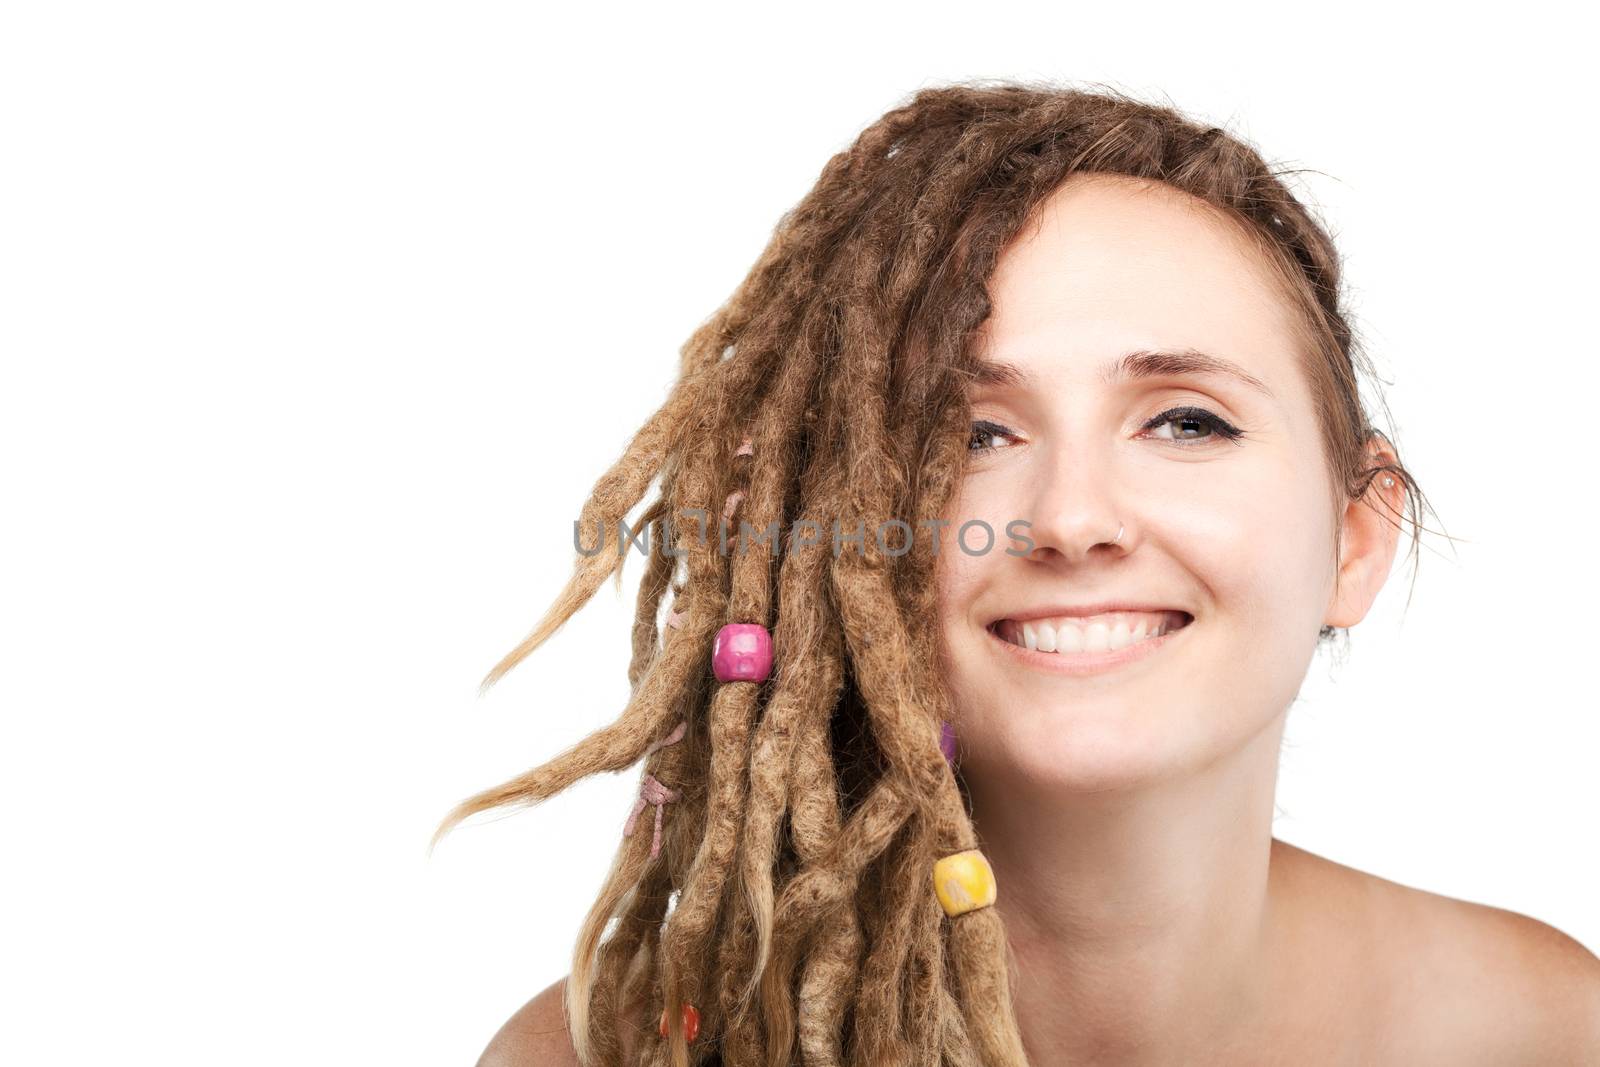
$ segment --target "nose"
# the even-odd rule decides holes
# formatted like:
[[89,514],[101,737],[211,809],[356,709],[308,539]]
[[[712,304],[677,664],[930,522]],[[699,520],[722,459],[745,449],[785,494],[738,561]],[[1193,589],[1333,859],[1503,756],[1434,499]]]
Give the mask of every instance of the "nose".
[[1132,542],[1124,507],[1119,506],[1116,476],[1102,457],[1088,458],[1082,451],[1071,454],[1057,453],[1025,500],[1031,513],[1023,516],[1033,524],[1025,531],[1035,544],[1025,558],[1030,561],[1084,563],[1097,551],[1109,558],[1127,552]]

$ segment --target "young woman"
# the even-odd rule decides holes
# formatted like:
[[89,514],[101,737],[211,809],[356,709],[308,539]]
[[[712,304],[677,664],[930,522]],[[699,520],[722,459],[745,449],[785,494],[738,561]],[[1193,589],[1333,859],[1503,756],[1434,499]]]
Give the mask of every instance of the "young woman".
[[1406,888],[1273,839],[1273,796],[1284,720],[1316,649],[1363,619],[1392,571],[1402,515],[1425,506],[1417,483],[1363,407],[1357,384],[1370,372],[1341,307],[1338,257],[1326,233],[1255,151],[1223,131],[1112,93],[991,82],[926,90],[885,116],[828,165],[731,300],[683,348],[681,381],[584,505],[575,576],[541,625],[485,679],[490,685],[545,640],[622,564],[617,525],[661,477],[633,639],[632,699],[617,721],[549,763],[462,803],[440,830],[489,807],[538,803],[585,776],[645,762],[640,796],[608,881],[578,937],[571,975],[531,1001],[491,1042],[484,1064],[1480,1064],[1600,1062],[1600,963],[1574,940],[1533,918]]

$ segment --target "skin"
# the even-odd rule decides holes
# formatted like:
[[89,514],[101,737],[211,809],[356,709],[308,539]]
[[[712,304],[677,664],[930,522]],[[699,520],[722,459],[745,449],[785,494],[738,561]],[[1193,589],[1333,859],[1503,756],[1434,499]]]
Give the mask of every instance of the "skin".
[[[1000,533],[995,549],[978,555],[940,549],[940,638],[957,707],[962,770],[1017,965],[1016,1012],[1034,1065],[1280,1062],[1337,1062],[1406,1038],[1380,1028],[1403,976],[1382,950],[1410,891],[1277,842],[1270,831],[1281,736],[1323,624],[1351,627],[1366,616],[1394,563],[1403,488],[1397,479],[1377,512],[1358,500],[1337,515],[1309,385],[1299,361],[1292,309],[1257,253],[1201,202],[1160,183],[1095,175],[1070,178],[998,262],[981,354],[1025,371],[1025,384],[974,386],[972,415],[1013,432],[982,436],[948,517],[953,525],[980,518]],[[1039,606],[1112,600],[1184,609],[1195,620],[1153,656],[1095,675],[1071,678],[1026,667],[985,628],[991,620]],[[1099,368],[1127,351],[1154,348],[1193,348],[1237,363],[1266,386],[1266,394],[1223,376],[1193,373],[1106,385]],[[1152,417],[1176,405],[1198,405],[1246,432],[1237,443],[1188,418],[1143,429]],[[1028,518],[1030,549],[1007,539],[1007,522]],[[1343,523],[1343,546],[1334,564],[1334,523]],[[1393,461],[1378,439],[1372,461]]]
[[[961,767],[1014,955],[1016,1012],[1032,1065],[1494,1064],[1600,1063],[1600,961],[1567,935],[1524,915],[1415,890],[1320,858],[1271,837],[1281,731],[1324,624],[1352,627],[1369,611],[1395,560],[1402,487],[1397,480],[1379,513],[1356,501],[1336,513],[1309,390],[1297,361],[1290,309],[1252,250],[1196,201],[1162,184],[1086,175],[1068,180],[999,262],[984,354],[1028,371],[1029,385],[975,390],[974,415],[1014,430],[993,453],[974,457],[948,519],[984,518],[998,533],[995,550],[973,557],[945,542],[939,572],[941,645],[960,714]],[[1021,668],[984,626],[1013,607],[1126,598],[1159,603],[1193,614],[1191,626],[1157,655],[1097,676],[1070,679]],[[562,1006],[563,978],[511,1016],[485,1049],[479,1066],[577,1065]],[[1269,397],[1222,378],[1189,375],[1108,387],[1096,378],[1100,365],[1130,349],[1191,347],[1238,362],[1267,386]],[[1247,432],[1240,443],[1210,441],[1192,422],[1141,429],[1151,417],[1177,404],[1201,406]],[[1031,552],[1008,556],[1007,522],[1030,518]],[[624,1041],[654,1040],[655,1009],[639,1009],[645,1031],[624,1027]],[[1334,564],[1334,523],[1344,542]]]

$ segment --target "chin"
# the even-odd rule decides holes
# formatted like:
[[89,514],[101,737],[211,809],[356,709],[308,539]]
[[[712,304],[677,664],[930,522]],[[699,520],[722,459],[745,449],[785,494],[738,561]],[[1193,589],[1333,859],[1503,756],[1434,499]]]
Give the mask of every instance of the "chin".
[[1032,789],[1051,792],[1095,792],[1136,787],[1171,777],[1198,756],[1198,740],[1181,729],[1161,726],[1151,717],[1141,717],[1132,712],[1107,712],[1079,709],[1055,714],[1043,714],[994,725],[998,734],[989,745],[975,743],[975,773],[987,769],[1001,778],[1023,778]]

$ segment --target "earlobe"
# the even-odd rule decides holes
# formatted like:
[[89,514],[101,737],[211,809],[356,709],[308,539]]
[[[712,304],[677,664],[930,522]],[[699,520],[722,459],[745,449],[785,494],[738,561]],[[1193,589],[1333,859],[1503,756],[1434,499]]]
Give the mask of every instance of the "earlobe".
[[1370,454],[1381,472],[1374,477],[1362,497],[1350,502],[1344,513],[1339,561],[1334,593],[1325,625],[1348,629],[1360,622],[1370,610],[1391,571],[1397,548],[1405,487],[1400,478],[1381,468],[1398,465],[1394,453],[1378,445]]

